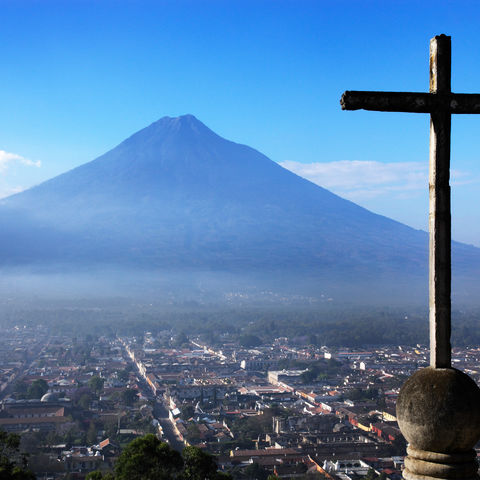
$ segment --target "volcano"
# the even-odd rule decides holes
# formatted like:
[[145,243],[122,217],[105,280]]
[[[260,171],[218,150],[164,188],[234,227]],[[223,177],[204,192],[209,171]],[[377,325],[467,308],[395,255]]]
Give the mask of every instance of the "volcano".
[[[225,272],[258,275],[268,278],[308,279],[310,285],[314,278],[352,285],[370,283],[394,289],[399,285],[426,289],[428,250],[428,237],[426,233],[373,213],[322,188],[286,170],[253,148],[229,141],[217,135],[191,114],[175,118],[165,117],[136,133],[108,152],[94,160],[25,191],[2,200],[0,210],[2,265],[11,265],[116,266],[132,269]],[[455,242],[453,249],[454,275],[470,286],[480,266],[480,249]]]

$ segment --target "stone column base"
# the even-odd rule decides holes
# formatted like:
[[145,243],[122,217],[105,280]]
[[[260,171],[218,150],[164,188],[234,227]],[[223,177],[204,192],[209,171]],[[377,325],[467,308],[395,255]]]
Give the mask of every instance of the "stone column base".
[[406,480],[434,480],[443,479],[448,480],[452,479],[457,480],[480,480],[477,473],[478,467],[475,449],[465,453],[446,454],[426,451],[407,446],[407,452],[408,456],[405,459],[405,468],[403,472],[403,478]]

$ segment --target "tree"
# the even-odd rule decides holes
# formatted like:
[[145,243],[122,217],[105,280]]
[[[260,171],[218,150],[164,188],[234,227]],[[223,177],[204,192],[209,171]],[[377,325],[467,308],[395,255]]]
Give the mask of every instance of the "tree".
[[14,388],[14,392],[17,398],[21,399],[26,397],[28,390],[28,385],[22,380],[20,380],[15,383]]
[[316,380],[317,376],[317,370],[313,368],[312,368],[303,372],[300,376],[301,380],[302,380],[303,384],[309,384]]
[[110,472],[108,472],[104,474],[102,474],[102,472],[97,470],[97,471],[90,472],[85,478],[85,480],[115,480],[115,479],[114,475]]
[[367,472],[367,473],[363,478],[363,480],[373,480],[377,478],[377,475],[375,471],[372,467],[370,467]]
[[198,427],[195,423],[189,423],[186,429],[187,433],[186,434],[188,440],[197,444],[200,439],[201,436],[200,431]]
[[86,393],[85,393],[79,398],[78,402],[78,406],[79,406],[84,410],[88,410],[90,405],[91,399],[91,398],[90,394]]
[[184,460],[184,469],[183,478],[186,480],[209,480],[216,477],[217,471],[217,466],[213,457],[196,447],[188,446],[183,449],[182,455]]
[[97,440],[97,429],[94,422],[90,420],[90,422],[86,437],[88,445],[89,444],[96,444]]
[[89,380],[88,384],[91,389],[97,394],[98,394],[102,391],[105,380],[105,379],[102,378],[98,376],[94,376]]
[[20,452],[20,436],[12,433],[9,434],[0,430],[0,479],[5,480],[35,480],[35,475],[30,471],[26,469],[27,462],[26,455]]
[[403,435],[399,434],[393,439],[391,447],[392,455],[398,455],[400,456],[405,455],[406,447],[407,447],[407,443]]
[[159,441],[155,435],[151,434],[145,436],[134,440],[123,450],[115,466],[116,480],[172,480],[180,477],[183,465],[183,460],[180,454],[174,450],[166,443]]
[[188,446],[183,449],[182,455],[184,460],[184,466],[182,479],[187,480],[232,480],[231,475],[222,472],[218,472],[218,468],[214,457],[198,448],[193,446]]
[[212,477],[212,479],[217,480],[233,480],[233,478],[231,474],[217,471],[214,477]]
[[252,334],[245,334],[240,337],[239,340],[240,345],[246,348],[249,348],[261,345],[262,344],[262,340],[257,336]]
[[101,472],[97,470],[98,471],[89,472],[85,478],[85,480],[103,480],[103,476]]
[[[42,437],[43,439],[44,437],[44,442],[46,446],[54,445],[61,442],[61,437],[54,431],[49,431],[47,435],[43,437],[43,434]],[[23,440],[23,435],[22,438]]]
[[250,479],[263,480],[267,480],[267,479],[269,475],[268,471],[260,465],[256,463],[251,463],[253,464],[248,465],[243,471],[245,478]]
[[181,407],[181,415],[180,415],[183,420],[187,421],[194,416],[195,412],[195,408],[191,405],[188,404]]
[[28,388],[27,393],[27,397],[31,399],[40,399],[48,390],[48,385],[46,381],[42,379],[36,379]]
[[177,347],[188,346],[189,344],[189,340],[186,334],[182,330],[176,337],[174,341],[173,346]]
[[128,382],[130,374],[130,369],[131,368],[127,367],[125,369],[117,371],[117,378],[121,381],[126,383],[127,382]]
[[[143,437],[133,440],[122,452],[115,466],[115,480],[222,480],[232,480],[231,475],[217,471],[217,466],[214,457],[196,447],[190,446],[186,447],[181,455],[166,443],[159,441],[155,435],[149,433]],[[100,476],[95,472],[96,476],[87,477],[87,480],[114,480],[104,476]]]
[[137,393],[137,391],[133,389],[127,389],[122,391],[121,395],[121,399],[124,404],[129,406],[133,405],[138,398]]
[[104,428],[106,436],[112,438],[116,437],[118,426],[118,418],[110,418],[104,421]]

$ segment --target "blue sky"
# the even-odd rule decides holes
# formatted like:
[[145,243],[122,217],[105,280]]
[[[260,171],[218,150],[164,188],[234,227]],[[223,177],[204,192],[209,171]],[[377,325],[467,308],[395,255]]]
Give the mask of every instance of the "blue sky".
[[[343,90],[428,91],[428,42],[434,35],[444,33],[452,36],[452,89],[457,92],[480,92],[480,4],[476,1],[393,1],[221,0],[93,1],[85,0],[43,1],[0,0],[1,27],[0,39],[0,197],[26,188],[99,156],[136,131],[162,117],[191,113],[223,137],[250,145],[286,167],[375,212],[397,219],[414,227],[427,229],[428,189],[427,182],[429,115],[364,112],[342,112],[338,102]],[[480,121],[477,115],[452,119],[452,175],[453,237],[480,246],[480,155],[478,146]]]

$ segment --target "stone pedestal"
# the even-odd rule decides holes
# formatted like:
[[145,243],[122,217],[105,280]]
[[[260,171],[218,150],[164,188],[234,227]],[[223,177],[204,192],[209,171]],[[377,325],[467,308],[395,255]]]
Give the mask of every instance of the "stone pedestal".
[[437,368],[429,367],[418,371],[407,380],[401,389],[397,402],[397,415],[399,426],[408,443],[407,454],[403,476],[405,480],[466,479],[478,480],[476,455],[473,447],[480,438],[480,390],[474,381],[464,373],[452,368]]

